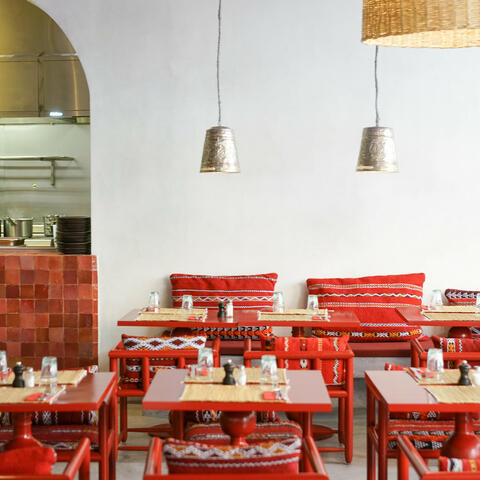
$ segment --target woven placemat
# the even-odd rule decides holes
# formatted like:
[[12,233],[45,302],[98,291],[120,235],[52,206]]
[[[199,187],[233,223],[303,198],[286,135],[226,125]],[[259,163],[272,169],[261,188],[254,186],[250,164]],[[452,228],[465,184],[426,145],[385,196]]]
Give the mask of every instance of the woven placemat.
[[457,313],[449,312],[436,312],[430,311],[432,312],[425,312],[424,315],[431,320],[438,321],[476,321],[480,322],[480,313],[473,313],[455,312]]
[[[77,385],[87,374],[86,370],[82,369],[78,370],[59,370],[57,373],[57,385]],[[35,384],[38,386],[41,374],[40,371],[34,371]],[[8,383],[12,383],[15,376],[13,372],[10,372],[8,379]]]
[[186,384],[179,401],[214,402],[249,402],[282,403],[289,402],[288,398],[285,393],[286,400],[264,400],[263,393],[268,390],[258,385],[235,386],[204,384]]
[[[186,376],[183,383],[190,383],[188,384],[199,383],[206,383],[221,384],[225,375],[225,370],[222,368],[213,368],[212,375],[208,377],[206,376],[200,376],[192,377]],[[246,368],[247,382],[249,384],[259,384],[261,375],[261,368]],[[286,369],[278,369],[278,383],[284,385],[288,383],[288,381]],[[235,370],[234,374],[235,378],[237,374]]]
[[432,309],[426,309],[421,312],[423,313],[448,312],[471,313],[476,313],[474,312],[480,313],[480,310],[473,305],[442,305]]
[[304,309],[287,309],[282,312],[259,312],[259,321],[267,321],[272,320],[279,321],[298,321],[313,320],[312,316],[313,317],[322,317],[326,315],[327,311],[326,309],[318,309],[317,311]]
[[446,369],[442,372],[438,373],[431,377],[420,377],[412,373],[414,377],[419,385],[457,385],[458,381],[460,377],[460,373],[458,369]]
[[427,386],[426,389],[441,403],[480,403],[480,388],[472,386],[460,386]]
[[44,394],[44,389],[39,387],[31,388],[22,388],[4,387],[0,388],[0,404],[34,403],[50,403],[54,400],[65,390],[65,386],[58,387],[57,393],[51,395],[38,397],[38,399],[33,401],[31,400],[27,401],[26,398],[32,395],[37,394]]
[[161,308],[154,312],[140,311],[136,319],[138,321],[157,321],[161,320],[176,321],[191,321],[193,316],[198,320],[202,320],[206,318],[207,314],[207,309],[190,309],[190,310],[175,308]]

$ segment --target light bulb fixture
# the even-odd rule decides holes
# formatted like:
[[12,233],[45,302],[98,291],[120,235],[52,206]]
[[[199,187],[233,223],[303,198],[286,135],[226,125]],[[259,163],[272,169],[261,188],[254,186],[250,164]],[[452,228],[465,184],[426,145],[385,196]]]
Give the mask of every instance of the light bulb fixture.
[[394,173],[398,172],[398,167],[392,129],[387,127],[379,127],[380,123],[378,105],[378,77],[377,73],[378,53],[379,47],[376,45],[374,67],[375,75],[375,112],[376,118],[375,127],[368,127],[363,129],[362,141],[356,170],[360,172],[375,172]]
[[240,173],[240,170],[234,136],[232,129],[222,125],[222,108],[220,82],[220,57],[221,45],[222,23],[222,0],[219,0],[218,7],[218,31],[216,68],[217,88],[218,120],[217,125],[207,130],[206,134],[202,159],[200,173]]
[[363,17],[362,40],[366,45],[409,47],[452,48],[480,46],[480,0],[363,0]]

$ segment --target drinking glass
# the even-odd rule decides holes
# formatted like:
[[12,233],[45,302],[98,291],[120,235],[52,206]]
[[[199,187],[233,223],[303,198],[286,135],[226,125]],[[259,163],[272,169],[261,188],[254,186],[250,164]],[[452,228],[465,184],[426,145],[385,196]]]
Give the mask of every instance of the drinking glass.
[[154,291],[150,292],[148,307],[148,311],[152,311],[155,312],[159,307],[160,299],[160,295],[158,291]]
[[429,306],[431,310],[437,310],[438,308],[439,307],[443,305],[442,293],[441,290],[434,290],[433,289]]
[[444,371],[444,366],[443,353],[442,349],[430,348],[427,355],[427,373],[429,372],[433,374],[438,378],[439,374]]
[[197,360],[199,375],[204,376],[210,377],[212,372],[213,366],[213,352],[211,348],[205,348],[207,347],[198,349],[198,360]]
[[43,357],[42,362],[41,373],[39,383],[40,387],[45,387],[45,391],[48,393],[55,393],[57,386],[57,357]]
[[193,309],[193,300],[192,295],[183,295],[182,298],[182,309],[186,309],[190,310]]
[[278,377],[276,357],[273,355],[262,355],[261,360],[261,376],[260,380],[261,384],[275,388],[278,388]]
[[273,297],[273,312],[278,312],[283,313],[284,311],[284,302],[283,293],[281,292],[274,292]]
[[0,384],[7,384],[8,382],[8,378],[9,372],[7,360],[6,351],[0,351]]
[[477,310],[480,311],[480,293],[477,293],[476,296],[476,301],[475,305]]
[[316,295],[308,295],[307,302],[307,309],[309,310],[313,310],[316,312],[317,312],[319,307],[318,302],[318,296]]

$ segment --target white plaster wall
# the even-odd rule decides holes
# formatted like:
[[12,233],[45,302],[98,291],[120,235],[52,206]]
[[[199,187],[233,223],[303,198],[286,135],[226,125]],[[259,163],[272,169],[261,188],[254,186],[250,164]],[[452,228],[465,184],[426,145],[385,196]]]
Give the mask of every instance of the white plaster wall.
[[279,272],[279,286],[290,306],[301,306],[305,298],[305,279],[310,276],[346,276],[424,271],[427,276],[426,288],[480,288],[478,250],[480,223],[475,212],[478,207],[480,95],[480,50],[444,50],[382,49],[379,62],[382,124],[395,128],[401,173],[396,175],[356,174],[355,169],[362,128],[373,124],[373,48],[360,44],[362,0],[327,1],[309,0],[225,0],[222,72],[225,123],[235,129],[243,173],[232,176],[202,176],[198,173],[205,130],[216,122],[215,97],[216,0],[34,0],[58,22],[72,42],[85,68],[91,92],[92,205],[94,248],[100,262],[100,358],[117,342],[120,332],[114,323],[130,308],[144,304],[150,289],[161,289],[165,303],[169,299],[168,277],[171,272],[214,273]]

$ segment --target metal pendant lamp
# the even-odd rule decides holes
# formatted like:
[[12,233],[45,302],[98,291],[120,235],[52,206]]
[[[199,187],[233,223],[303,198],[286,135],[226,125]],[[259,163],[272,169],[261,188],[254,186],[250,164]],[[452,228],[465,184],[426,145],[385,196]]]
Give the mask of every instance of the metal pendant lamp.
[[363,0],[363,18],[362,41],[368,45],[411,47],[453,48],[480,46],[480,0]]
[[206,133],[200,173],[240,173],[239,163],[233,130],[231,128],[221,125],[222,117],[222,110],[220,86],[220,61],[222,14],[222,0],[219,0],[218,9],[218,30],[217,53],[216,71],[217,77],[217,92],[218,114],[218,121],[217,125],[208,129]]
[[379,127],[378,97],[378,78],[377,73],[378,51],[378,45],[375,50],[375,101],[376,123],[375,127],[368,127],[363,129],[363,133],[358,161],[356,170],[360,172],[373,172],[394,173],[398,172],[398,167],[392,129],[387,127]]

